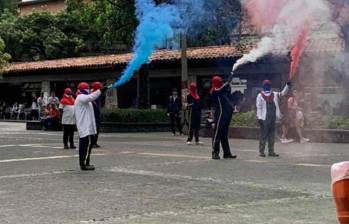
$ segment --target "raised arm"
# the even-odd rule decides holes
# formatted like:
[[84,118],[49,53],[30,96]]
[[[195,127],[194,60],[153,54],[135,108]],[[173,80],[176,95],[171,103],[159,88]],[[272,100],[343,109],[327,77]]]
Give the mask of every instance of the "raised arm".
[[286,96],[290,90],[291,88],[291,82],[288,82],[286,86],[284,88],[280,93],[281,96]]
[[98,90],[94,92],[89,94],[90,95],[80,95],[79,100],[82,103],[86,104],[94,101],[101,95],[101,91],[99,90]]

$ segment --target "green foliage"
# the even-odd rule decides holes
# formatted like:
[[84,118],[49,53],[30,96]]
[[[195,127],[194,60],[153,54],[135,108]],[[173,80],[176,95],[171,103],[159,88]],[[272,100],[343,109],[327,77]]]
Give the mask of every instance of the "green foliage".
[[326,116],[314,113],[306,116],[306,122],[307,126],[311,128],[326,129],[340,129],[349,130],[349,117],[339,116]]
[[[318,129],[338,129],[349,130],[349,117],[339,116],[326,116],[315,113],[313,114],[309,114],[305,116],[305,128]],[[257,127],[259,126],[257,121],[255,112],[249,112],[245,113],[240,113],[234,114],[231,124],[232,126],[239,127]]]
[[254,112],[248,112],[244,113],[238,113],[234,114],[232,119],[231,124],[232,126],[241,127],[258,127],[258,123],[256,117],[256,113]]
[[17,8],[17,5],[15,0],[0,0],[0,13],[1,13],[5,10],[9,10],[13,12],[15,12]]
[[115,1],[115,4],[110,4],[108,0],[96,0],[89,4],[83,4],[81,0],[68,0],[66,10],[56,15],[52,15],[46,12],[40,13],[34,13],[25,17],[21,17],[15,12],[7,10],[0,14],[0,35],[4,40],[6,44],[6,51],[12,55],[14,61],[26,61],[50,59],[79,56],[113,52],[129,49],[132,44],[133,32],[137,24],[135,19],[133,1]]
[[153,123],[168,122],[168,117],[166,116],[166,112],[165,110],[161,110],[139,109],[103,109],[102,112],[102,121],[105,122],[116,122],[137,123]]
[[232,31],[237,24],[240,20],[241,5],[239,0],[216,0],[214,1],[207,1],[205,7],[207,11],[205,16],[208,18],[202,18],[198,19],[200,22],[196,24],[189,30],[188,35],[188,46],[200,46],[215,45],[230,44],[231,40],[231,35]]
[[[80,56],[122,52],[129,51],[133,44],[134,31],[138,23],[135,16],[134,0],[91,0],[89,4],[84,4],[82,0],[66,0],[66,9],[62,12],[56,15],[52,15],[48,13],[35,13],[21,18],[13,6],[13,0],[0,0],[0,35],[6,43],[6,51],[12,55],[14,61],[28,61]],[[214,2],[210,3],[215,9],[211,17],[206,19],[211,21],[198,24],[189,32],[188,41],[189,46],[197,46],[229,43],[231,29],[238,20],[240,4],[238,0],[219,0],[219,4]],[[166,2],[171,2],[168,0],[158,0],[157,3]]]
[[4,41],[0,38],[0,74],[2,73],[3,69],[7,66],[10,59],[11,59],[11,55],[8,55],[10,54],[4,52],[5,46],[5,45]]

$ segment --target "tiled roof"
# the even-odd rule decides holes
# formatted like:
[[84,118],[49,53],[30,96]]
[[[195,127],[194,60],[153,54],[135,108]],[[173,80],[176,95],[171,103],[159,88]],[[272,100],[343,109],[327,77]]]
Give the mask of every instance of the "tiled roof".
[[[11,63],[9,67],[5,71],[5,73],[11,73],[26,72],[44,70],[72,69],[87,68],[107,67],[111,67],[115,65],[124,65],[128,63],[131,59],[133,54],[129,53],[124,54],[107,55],[99,56],[81,57],[73,58],[69,58],[53,60],[49,60],[33,62],[21,62]],[[223,46],[217,46],[194,48],[189,48],[187,51],[187,56],[189,60],[211,59],[220,58],[231,58],[241,56],[242,53],[237,51],[235,48],[228,45]],[[181,52],[177,50],[159,50],[154,53],[151,58],[151,62],[173,61],[181,59]]]
[[65,1],[63,0],[28,0],[26,1],[19,1],[18,4],[20,6],[34,5],[48,3],[58,1]]

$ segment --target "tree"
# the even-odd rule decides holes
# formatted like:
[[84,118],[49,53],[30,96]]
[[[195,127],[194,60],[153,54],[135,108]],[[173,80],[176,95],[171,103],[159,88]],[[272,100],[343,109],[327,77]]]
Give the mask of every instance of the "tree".
[[9,10],[13,12],[16,11],[17,7],[16,1],[12,0],[0,0],[0,13],[2,13],[5,9]]
[[[134,0],[91,0],[86,5],[83,0],[66,0],[67,8],[56,15],[52,15],[48,13],[34,13],[24,17],[19,16],[17,12],[5,8],[0,15],[0,35],[6,43],[6,47],[5,51],[11,55],[14,61],[28,61],[80,56],[123,52],[128,51],[133,47],[134,32],[138,24],[135,14]],[[239,14],[240,7],[239,0],[205,0],[205,16],[202,18],[198,18],[196,23],[191,26],[188,32],[188,46],[203,46],[230,43],[230,35],[233,28],[239,20]],[[172,4],[175,0],[156,0],[156,4],[165,3]],[[1,3],[13,0],[0,0]]]
[[7,53],[4,52],[5,48],[5,43],[0,37],[0,74],[2,73],[4,68],[8,65],[9,60],[11,60],[11,56]]
[[230,44],[231,40],[231,36],[232,32],[236,25],[240,22],[241,18],[241,5],[239,0],[215,0],[217,1],[206,0],[204,8],[204,18],[198,18],[198,22],[193,24],[193,26],[189,29],[188,34],[188,46],[200,46],[215,45]]

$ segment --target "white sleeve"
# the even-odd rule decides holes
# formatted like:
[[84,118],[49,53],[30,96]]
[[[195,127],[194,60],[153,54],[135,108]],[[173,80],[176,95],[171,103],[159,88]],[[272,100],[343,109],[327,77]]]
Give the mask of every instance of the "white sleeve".
[[84,104],[86,104],[94,101],[101,95],[101,91],[99,90],[98,90],[94,92],[89,94],[90,95],[85,95],[83,94],[79,95],[79,101]]
[[260,94],[258,94],[256,101],[257,117],[258,119],[262,119],[262,99]]
[[59,109],[63,109],[64,107],[64,105],[63,104],[59,104]]

